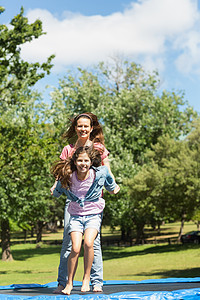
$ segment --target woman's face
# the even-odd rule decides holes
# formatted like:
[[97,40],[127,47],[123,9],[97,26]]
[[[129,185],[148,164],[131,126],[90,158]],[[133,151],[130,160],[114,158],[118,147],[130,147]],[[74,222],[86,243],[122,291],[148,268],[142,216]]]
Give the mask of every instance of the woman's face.
[[91,165],[91,161],[87,153],[81,153],[76,160],[75,163],[77,169],[77,173],[81,175],[82,174],[84,174],[88,172],[89,170]]
[[87,118],[82,117],[77,120],[77,125],[75,127],[76,132],[78,137],[78,139],[89,139],[90,135],[91,131],[92,133],[93,127],[91,127],[91,120]]

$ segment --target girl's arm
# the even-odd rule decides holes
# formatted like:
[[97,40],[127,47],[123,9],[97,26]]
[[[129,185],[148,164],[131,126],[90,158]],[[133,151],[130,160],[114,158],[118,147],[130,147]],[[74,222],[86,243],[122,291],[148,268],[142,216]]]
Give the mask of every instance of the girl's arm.
[[51,187],[50,192],[52,196],[53,194],[53,192],[56,186],[58,181],[56,179],[54,183],[55,184]]
[[[72,155],[72,151],[73,147],[72,145],[68,145],[64,147],[61,153],[60,158],[62,160],[66,160],[70,155],[69,156],[70,152]],[[51,195],[53,195],[53,192],[57,184],[58,180],[55,180],[54,184],[53,185],[50,190]]]
[[57,198],[58,198],[64,193],[64,189],[63,189],[60,181],[59,180],[54,183],[55,186],[53,190],[52,195]]

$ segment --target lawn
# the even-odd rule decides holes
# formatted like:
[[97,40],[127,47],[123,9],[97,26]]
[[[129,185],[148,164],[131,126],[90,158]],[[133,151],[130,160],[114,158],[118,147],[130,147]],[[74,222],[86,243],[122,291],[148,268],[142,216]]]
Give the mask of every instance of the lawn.
[[[199,277],[200,271],[200,245],[183,245],[176,243],[170,245],[166,244],[150,244],[128,247],[107,247],[103,246],[104,274],[104,280],[140,280],[158,278],[181,277]],[[43,284],[57,280],[57,268],[58,268],[61,245],[54,245],[46,243],[41,244],[41,248],[37,248],[35,244],[31,243],[21,244],[23,243],[16,243],[12,245],[12,253],[15,261],[7,262],[0,261],[0,285],[5,285],[17,283],[38,283]],[[81,280],[83,272],[83,253],[81,255],[75,280]],[[178,224],[173,224],[172,228],[168,226],[166,232],[163,228],[163,232],[168,236],[170,231],[171,235],[177,234],[179,228]],[[43,240],[50,241],[54,239],[58,240],[62,236],[62,232],[54,234],[46,234]],[[107,236],[112,235],[105,227],[102,232]],[[185,232],[193,229],[190,223]],[[119,232],[113,233],[118,237]]]

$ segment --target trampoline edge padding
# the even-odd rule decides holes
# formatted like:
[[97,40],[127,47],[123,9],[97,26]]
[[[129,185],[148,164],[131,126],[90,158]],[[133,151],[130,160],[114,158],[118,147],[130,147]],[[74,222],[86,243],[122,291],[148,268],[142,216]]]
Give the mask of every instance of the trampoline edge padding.
[[[0,300],[48,300],[46,299],[55,300],[64,300],[62,299],[71,300],[130,300],[128,299],[137,300],[200,300],[200,285],[197,284],[198,288],[181,289],[168,291],[162,290],[150,291],[134,291],[134,287],[132,291],[122,291],[122,287],[120,290],[122,292],[107,294],[100,294],[96,293],[84,294],[77,294],[76,295],[77,291],[73,294],[69,296],[48,294],[44,291],[44,293],[39,293],[36,297],[30,294],[27,296],[23,290],[30,289],[37,289],[40,291],[47,289],[51,290],[57,286],[57,282],[52,282],[45,284],[15,284],[4,286],[0,286],[0,290],[2,290],[0,294]],[[146,284],[151,286],[153,284],[164,284],[187,283],[200,283],[200,277],[193,278],[177,278],[155,279],[143,280],[139,281],[123,280],[114,280],[104,281],[104,286],[115,285],[119,287],[121,285],[137,285]],[[74,287],[80,287],[82,283],[78,281],[74,281]],[[13,295],[9,293],[9,292],[13,291]],[[16,289],[16,295],[14,293]]]
[[[200,277],[196,277],[192,278],[173,278],[155,279],[151,279],[138,281],[134,280],[111,280],[105,281],[103,282],[104,286],[107,285],[127,285],[146,284],[152,284],[171,283],[179,283],[200,282]],[[4,286],[0,286],[0,290],[22,289],[33,288],[43,288],[41,287],[50,288],[56,288],[57,286],[57,282],[49,282],[51,283],[43,284],[34,284],[36,283],[30,284],[13,284]],[[82,284],[82,282],[78,281],[74,281],[74,287],[83,285]]]
[[94,294],[86,295],[75,295],[67,296],[63,295],[49,296],[42,295],[42,296],[26,296],[6,295],[0,295],[0,299],[3,300],[48,300],[46,299],[55,300],[64,300],[62,299],[71,300],[126,300],[130,300],[128,299],[137,300],[192,300],[199,300],[200,298],[200,289],[190,289],[188,290],[181,290],[170,292],[132,292],[116,293],[108,295],[103,294],[99,295]]

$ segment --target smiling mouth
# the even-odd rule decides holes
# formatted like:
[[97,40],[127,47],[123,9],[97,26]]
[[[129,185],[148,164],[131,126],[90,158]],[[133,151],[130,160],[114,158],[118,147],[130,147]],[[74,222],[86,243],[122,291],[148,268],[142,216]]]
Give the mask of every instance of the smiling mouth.
[[80,167],[80,169],[87,169],[87,166],[82,166],[84,167]]

